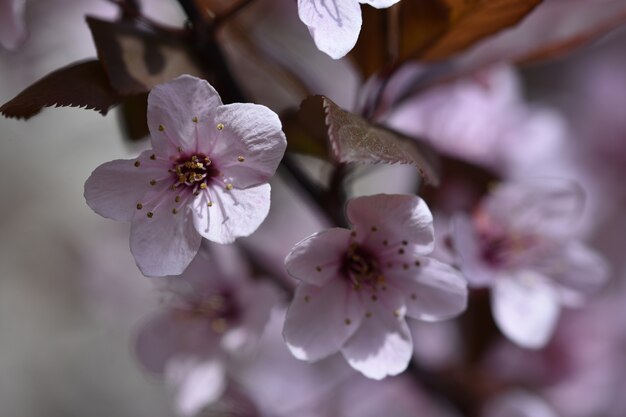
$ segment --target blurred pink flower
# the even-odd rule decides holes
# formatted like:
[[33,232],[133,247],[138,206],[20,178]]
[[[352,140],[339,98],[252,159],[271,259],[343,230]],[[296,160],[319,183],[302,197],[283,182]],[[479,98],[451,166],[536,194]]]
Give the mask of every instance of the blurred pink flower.
[[12,50],[16,49],[26,38],[26,30],[24,20],[24,16],[25,0],[0,0],[0,45],[7,49]]
[[231,243],[238,237],[251,235],[259,226],[269,212],[270,198],[270,185],[266,183],[274,173],[285,151],[286,141],[279,119],[275,113],[263,106],[246,103],[223,105],[217,92],[205,81],[189,76],[183,76],[154,88],[148,99],[148,119],[153,149],[142,153],[136,160],[116,160],[103,164],[95,170],[85,184],[85,197],[89,206],[102,216],[121,221],[131,221],[130,246],[138,266],[145,276],[179,275],[189,264],[199,249],[202,237],[218,243]]
[[561,305],[575,306],[604,284],[608,276],[608,266],[602,257],[575,238],[575,225],[582,212],[583,204],[583,191],[572,182],[556,180],[546,180],[534,182],[505,184],[498,187],[481,204],[471,219],[459,214],[453,221],[453,233],[454,247],[460,259],[461,267],[472,287],[492,287],[492,309],[496,324],[510,340],[526,348],[541,348],[547,343],[552,334],[557,321]]
[[310,236],[296,245],[285,260],[287,271],[300,282],[288,312],[284,329],[284,338],[293,355],[301,360],[316,361],[340,350],[350,365],[370,378],[381,379],[389,375],[395,375],[405,370],[413,353],[411,335],[404,316],[430,321],[446,319],[454,316],[465,310],[467,294],[466,284],[458,271],[448,265],[424,256],[432,252],[434,245],[433,221],[431,213],[423,200],[415,195],[379,195],[355,198],[347,203],[347,217],[354,226],[352,231],[339,228],[329,229]]
[[500,395],[487,404],[482,414],[483,417],[558,417],[555,412],[540,396],[521,390],[513,390]]
[[147,371],[164,376],[174,393],[176,409],[183,415],[192,415],[208,404],[220,398],[227,386],[228,370],[254,350],[278,297],[276,290],[270,285],[259,281],[252,281],[244,263],[233,246],[212,245],[206,253],[202,250],[181,276],[164,278],[168,281],[167,294],[170,298],[168,307],[153,317],[140,328],[136,343],[136,355]]
[[353,48],[357,41],[362,23],[360,4],[366,4],[378,8],[388,8],[400,0],[336,0],[329,2],[322,0],[298,0],[298,13],[302,22],[307,25],[316,45],[319,49],[335,59],[342,58]]

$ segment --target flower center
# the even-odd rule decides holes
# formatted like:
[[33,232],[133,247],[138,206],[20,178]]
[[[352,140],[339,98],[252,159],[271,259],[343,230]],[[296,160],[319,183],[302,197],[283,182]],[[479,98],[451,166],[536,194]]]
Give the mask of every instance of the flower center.
[[352,283],[355,289],[359,289],[364,286],[372,290],[376,290],[378,285],[384,283],[384,279],[380,271],[378,260],[367,250],[356,243],[352,243],[349,247],[344,257],[340,270],[344,276]]
[[209,322],[212,330],[218,333],[223,333],[237,323],[241,316],[241,310],[233,294],[227,290],[222,292],[203,296],[196,299],[191,302],[188,308],[189,313],[197,317],[201,317]]
[[194,188],[206,188],[212,179],[219,176],[220,174],[219,170],[213,165],[211,159],[207,156],[203,154],[193,154],[195,155],[181,157],[174,163],[172,171],[176,178],[176,186],[183,185]]

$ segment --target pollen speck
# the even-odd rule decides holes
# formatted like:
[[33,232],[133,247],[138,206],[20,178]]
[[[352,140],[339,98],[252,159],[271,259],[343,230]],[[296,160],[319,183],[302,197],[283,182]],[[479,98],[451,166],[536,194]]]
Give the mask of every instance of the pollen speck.
[[402,244],[406,246],[407,244],[408,246],[408,241],[404,240],[403,239]]
[[412,293],[411,295],[411,299],[414,300],[416,300],[417,297],[415,293]]
[[180,196],[176,196],[175,198],[175,202],[178,203],[181,201],[181,197]]
[[242,156],[238,156],[237,160],[240,162],[244,162],[245,160],[246,159]]
[[218,130],[223,130],[224,128],[224,124],[220,123],[218,123],[216,127],[217,127]]
[[308,295],[304,297],[304,301],[308,303],[310,301],[310,297]]
[[379,298],[375,295],[372,295],[371,298],[372,301],[377,301],[378,299]]
[[415,261],[415,266],[419,267],[420,265],[421,267],[421,264],[419,260]]
[[206,183],[202,183],[200,186],[200,188],[204,190],[204,189],[208,188],[207,187]]
[[180,153],[184,152],[183,151],[182,147],[178,146],[177,149],[178,152]]
[[322,270],[321,266],[316,266],[315,269],[319,272],[323,271]]
[[143,206],[141,203],[138,203],[136,206],[137,209],[140,210],[144,207]]
[[376,226],[372,226],[371,229],[372,232],[376,232],[378,230]]
[[405,270],[409,269],[409,264],[405,263],[404,265],[403,263],[403,267]]
[[166,128],[162,125],[159,125],[158,128],[159,131],[163,132],[165,129]]
[[367,312],[366,312],[365,316],[366,318],[370,318],[372,317],[372,313],[369,311]]
[[141,164],[139,160],[135,161],[134,165],[135,167],[139,167],[140,165]]
[[351,324],[351,320],[348,318],[347,317],[344,321],[344,322],[346,325],[350,325]]
[[152,179],[151,181],[150,179],[150,185],[152,186],[156,185],[156,180]]
[[388,240],[383,240],[383,242],[382,242],[384,246],[387,246],[388,244]]
[[402,248],[401,247],[398,251],[399,254],[401,255],[405,253],[405,250]]
[[194,116],[192,119],[192,122],[197,123],[198,122],[198,118]]
[[230,184],[230,183],[226,185],[226,189],[230,191],[231,190],[233,189],[233,184]]
[[173,214],[177,214],[178,212],[179,211],[175,208],[173,208],[172,211]]
[[156,155],[154,154],[153,153],[150,157],[151,160],[156,160]]
[[148,212],[147,215],[148,218],[152,218],[154,215],[154,213],[152,212]]
[[213,204],[210,200],[207,204],[207,207],[212,207]]

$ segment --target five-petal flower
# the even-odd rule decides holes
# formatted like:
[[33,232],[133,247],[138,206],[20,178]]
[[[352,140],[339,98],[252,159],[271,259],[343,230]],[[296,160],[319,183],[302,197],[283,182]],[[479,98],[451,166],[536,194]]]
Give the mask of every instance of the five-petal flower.
[[297,244],[286,258],[286,268],[293,277],[302,281],[297,288],[285,321],[284,338],[293,355],[302,360],[315,361],[340,351],[352,367],[370,378],[379,379],[402,372],[407,367],[413,352],[412,340],[404,317],[433,321],[450,318],[465,310],[467,295],[466,283],[458,270],[427,256],[434,248],[433,218],[426,204],[417,195],[381,195],[355,198],[347,203],[347,215],[354,228],[350,230],[338,228],[326,230],[313,235]]
[[153,149],[143,152],[136,160],[117,160],[106,163],[97,168],[85,184],[85,197],[89,206],[102,216],[121,221],[131,221],[130,247],[139,268],[147,276],[176,275],[182,273],[198,251],[202,237],[218,243],[231,243],[238,237],[247,236],[254,232],[266,217],[270,203],[270,186],[266,183],[274,173],[285,151],[286,141],[278,116],[264,106],[246,103],[223,105],[218,94],[206,81],[189,76],[182,76],[172,81],[155,87],[148,97],[148,121]]
[[583,203],[583,192],[576,184],[563,180],[546,180],[534,182],[504,184],[500,186],[482,202],[472,218],[459,214],[453,221],[453,235],[454,247],[460,259],[462,270],[472,287],[491,287],[493,319],[506,337],[521,346],[529,348],[541,348],[549,341],[557,322],[561,305],[577,306],[587,295],[600,288],[608,278],[608,267],[603,258],[575,238],[575,226],[580,216]]

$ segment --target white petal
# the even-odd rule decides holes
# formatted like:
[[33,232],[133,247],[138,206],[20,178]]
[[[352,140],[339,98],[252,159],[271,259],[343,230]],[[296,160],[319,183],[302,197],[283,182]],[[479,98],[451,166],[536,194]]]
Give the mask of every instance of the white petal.
[[345,282],[340,277],[329,282],[323,287],[314,286],[303,283],[298,286],[291,304],[287,312],[283,333],[286,344],[295,357],[302,360],[315,361],[328,356],[338,351],[349,337],[354,333],[363,319],[364,312],[358,294]]
[[397,318],[393,310],[389,309],[386,303],[377,302],[369,305],[371,316],[363,319],[358,330],[348,341],[342,349],[342,354],[353,368],[369,378],[379,380],[388,376],[397,375],[406,369],[413,353],[412,339],[402,311]]
[[152,218],[147,217],[145,210],[137,210],[131,224],[130,239],[130,248],[137,264],[144,275],[153,276],[180,275],[190,263],[199,250],[201,237],[193,226],[191,211],[183,210],[174,215],[169,208],[155,210]]
[[298,0],[298,13],[302,22],[307,25],[318,49],[324,52],[333,58],[338,59],[346,55],[355,45],[359,34],[362,22],[360,6],[357,0]]
[[399,2],[401,0],[359,0],[360,3],[364,4],[368,4],[373,7],[381,9],[382,8],[387,8]]
[[[104,217],[120,221],[131,221],[137,209],[137,204],[142,202],[143,197],[150,187],[149,183],[151,179],[158,179],[166,175],[169,168],[163,161],[157,160],[153,161],[149,159],[152,151],[145,151],[138,158],[130,160],[114,160],[101,165],[95,169],[85,183],[84,194],[87,204],[97,213]],[[139,162],[139,166],[134,165]]]
[[286,269],[291,276],[295,278],[313,285],[322,286],[329,280],[336,277],[343,258],[348,248],[350,240],[350,230],[339,228],[331,228],[308,237],[295,245],[284,261]]
[[418,319],[429,321],[445,320],[457,316],[467,308],[467,285],[465,280],[458,270],[448,265],[431,258],[420,258],[420,267],[411,266],[408,270],[399,270],[393,274],[393,280],[389,279],[389,284],[400,288],[406,300],[407,316]]
[[223,128],[219,133],[219,139],[211,153],[211,157],[215,160],[221,172],[238,188],[246,188],[267,182],[274,174],[284,154],[286,147],[286,140],[281,123],[276,113],[264,106],[247,103],[237,103],[223,106],[217,108],[216,122],[222,124]]
[[523,347],[535,349],[543,347],[549,341],[557,322],[560,310],[558,295],[554,289],[546,283],[544,278],[530,271],[521,271],[514,277],[499,277],[494,285],[492,295],[492,309],[495,322],[507,338]]
[[[217,107],[223,104],[217,92],[207,81],[187,75],[182,75],[174,80],[154,87],[148,96],[148,108],[147,115],[148,125],[151,134],[152,146],[158,155],[165,156],[178,155],[177,147],[181,147],[186,152],[194,152],[198,149],[197,136],[198,125],[215,126],[214,118]],[[211,138],[200,138],[207,141]],[[198,122],[193,122],[196,117]]]
[[271,187],[268,183],[256,187],[240,190],[235,188],[229,191],[220,187],[212,187],[207,191],[199,195],[193,202],[193,222],[198,233],[209,240],[218,243],[232,243],[236,238],[248,236],[256,231],[269,212]]
[[377,195],[354,198],[348,202],[346,211],[349,220],[355,227],[360,234],[368,233],[373,227],[377,228],[383,236],[380,241],[387,237],[390,243],[399,242],[405,240],[411,245],[417,247],[419,254],[429,254],[434,248],[434,234],[432,214],[424,201],[420,197],[409,195],[393,195],[379,194]]
[[224,392],[226,388],[226,381],[224,367],[218,360],[202,360],[192,357],[185,356],[176,358],[168,363],[166,374],[166,381],[173,389],[175,393],[175,406],[177,411],[183,416],[194,416],[206,406],[218,400]]

